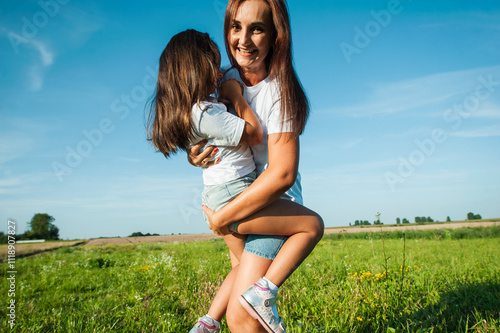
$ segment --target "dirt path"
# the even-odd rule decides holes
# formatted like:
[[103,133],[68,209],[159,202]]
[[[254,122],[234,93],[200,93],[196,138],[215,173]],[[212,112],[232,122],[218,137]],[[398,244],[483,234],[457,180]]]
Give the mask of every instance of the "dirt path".
[[106,238],[92,239],[86,242],[85,246],[105,245],[110,244],[121,245],[134,243],[153,242],[188,242],[215,239],[220,238],[213,234],[184,234],[182,235],[176,235],[154,236],[133,237],[115,238]]
[[[207,234],[191,234],[137,237],[109,238],[104,238],[85,240],[38,243],[18,244],[15,245],[16,253],[16,258],[18,258],[57,249],[62,247],[82,245],[87,246],[99,246],[111,244],[120,245],[148,242],[189,242],[216,239],[220,236],[206,233]],[[470,227],[483,227],[500,226],[500,219],[489,219],[487,220],[480,220],[475,222],[467,221],[460,221],[444,223],[435,223],[420,225],[416,224],[394,225],[382,225],[384,231],[426,230],[439,229],[446,229]],[[380,226],[372,226],[336,227],[325,229],[325,234],[332,234],[344,232],[349,233],[372,232],[380,232]],[[0,245],[0,260],[5,260],[7,256],[8,245]]]
[[[15,244],[15,258],[19,258],[42,252],[54,250],[59,248],[80,245],[86,242],[82,240],[77,241],[53,241],[41,243],[29,243]],[[0,260],[5,260],[8,255],[8,245],[0,245]]]
[[[68,241],[53,241],[41,243],[21,243],[15,244],[15,257],[20,258],[36,254],[54,250],[64,247],[68,247],[80,245],[89,246],[99,246],[111,244],[118,245],[122,245],[135,243],[152,242],[188,242],[215,239],[220,238],[213,234],[186,234],[184,235],[175,235],[155,236],[135,237],[113,238],[103,238],[86,240]],[[0,245],[0,261],[5,260],[8,255],[8,245]]]

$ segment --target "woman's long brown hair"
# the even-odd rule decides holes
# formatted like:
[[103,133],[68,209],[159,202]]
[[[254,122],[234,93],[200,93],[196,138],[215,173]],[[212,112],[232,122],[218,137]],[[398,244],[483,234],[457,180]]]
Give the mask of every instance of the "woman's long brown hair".
[[194,130],[191,112],[193,105],[207,99],[215,91],[220,63],[220,54],[217,46],[207,33],[203,33],[190,29],[173,36],[162,53],[159,62],[159,70],[156,91],[151,101],[149,116],[147,122],[147,134],[155,149],[167,157],[178,152],[179,149],[186,151],[190,148],[191,141],[194,135]]
[[[302,134],[308,118],[310,109],[308,100],[303,88],[293,66],[292,51],[292,43],[290,22],[286,0],[262,0],[266,2],[271,10],[274,29],[273,43],[266,59],[267,70],[270,78],[277,81],[281,99],[281,112],[283,121],[290,119],[292,124],[292,129],[296,136]],[[227,53],[232,66],[238,69],[240,68],[231,53],[228,37],[234,19],[239,7],[245,0],[229,0],[226,10],[224,25],[224,36]]]

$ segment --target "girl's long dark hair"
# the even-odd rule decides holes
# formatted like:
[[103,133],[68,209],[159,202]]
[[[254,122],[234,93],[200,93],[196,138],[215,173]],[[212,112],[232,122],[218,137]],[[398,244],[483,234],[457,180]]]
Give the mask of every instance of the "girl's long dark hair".
[[[308,100],[303,88],[293,66],[292,51],[292,43],[290,22],[286,0],[262,0],[267,3],[271,11],[274,28],[274,38],[273,43],[266,59],[267,68],[270,78],[277,81],[281,99],[281,114],[284,121],[291,119],[292,129],[296,136],[302,134],[308,118],[310,109]],[[229,0],[226,10],[224,25],[224,36],[227,53],[232,66],[238,69],[240,68],[231,53],[228,39],[233,20],[239,7],[246,0]]]
[[187,151],[194,136],[194,130],[191,112],[193,105],[207,99],[215,91],[220,63],[220,54],[217,46],[207,33],[203,33],[190,29],[173,36],[162,53],[159,62],[159,70],[156,91],[151,101],[149,116],[147,122],[147,134],[155,149],[167,157],[181,150]]

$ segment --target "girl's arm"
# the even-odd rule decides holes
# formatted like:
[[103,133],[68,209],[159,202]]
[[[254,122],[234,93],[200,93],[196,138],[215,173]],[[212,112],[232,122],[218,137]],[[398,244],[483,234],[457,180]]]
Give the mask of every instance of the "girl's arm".
[[[296,179],[298,171],[299,153],[299,139],[293,137],[293,133],[281,133],[268,135],[268,146],[269,166],[248,188],[227,205],[215,213],[209,212],[212,230],[216,233],[233,222],[240,221],[265,207],[277,199],[293,185]],[[202,208],[206,211],[206,207]]]
[[260,122],[256,115],[250,107],[248,103],[243,96],[243,88],[239,82],[233,79],[222,82],[220,93],[220,97],[229,100],[234,107],[236,112],[240,118],[244,119],[246,123],[242,136],[239,143],[251,146],[256,145],[261,143],[263,139],[263,130]]
[[[244,144],[250,146],[256,145],[262,142],[263,138],[263,130],[259,120],[242,95],[243,88],[239,82],[233,79],[222,82],[220,93],[220,97],[230,101],[233,105],[239,117],[245,120],[245,126],[239,144]],[[213,146],[206,147],[200,154],[201,149],[206,145],[207,141],[205,140],[193,146],[188,152],[188,160],[191,165],[198,167],[209,167],[219,163],[219,159],[213,161],[213,158],[218,150]]]

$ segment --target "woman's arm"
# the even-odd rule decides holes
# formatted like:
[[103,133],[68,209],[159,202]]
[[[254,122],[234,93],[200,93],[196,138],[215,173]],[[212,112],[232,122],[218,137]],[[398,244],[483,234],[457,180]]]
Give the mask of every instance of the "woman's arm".
[[[293,133],[281,133],[279,134],[271,134],[268,138],[268,148],[269,166],[248,188],[227,205],[215,213],[209,212],[210,223],[212,230],[216,233],[233,222],[239,221],[247,217],[273,202],[289,189],[294,183],[297,177],[299,160],[299,138],[293,138]],[[206,207],[202,208],[207,211]]]
[[239,117],[245,120],[245,126],[239,144],[245,144],[251,146],[256,145],[261,143],[263,139],[263,131],[262,126],[258,118],[249,105],[243,96],[243,88],[239,82],[233,79],[222,82],[220,92],[220,97],[230,101]]

